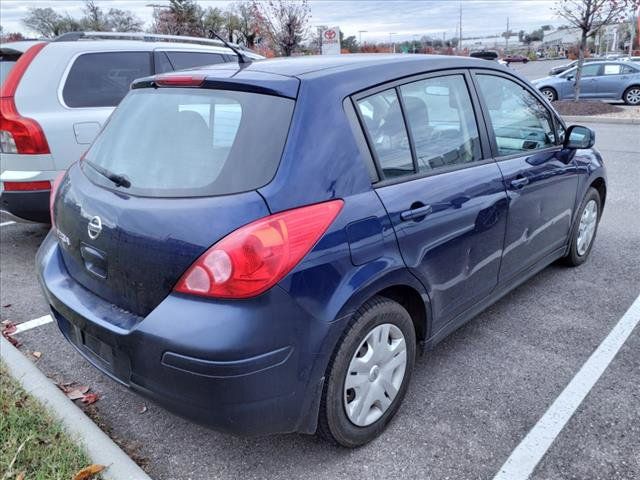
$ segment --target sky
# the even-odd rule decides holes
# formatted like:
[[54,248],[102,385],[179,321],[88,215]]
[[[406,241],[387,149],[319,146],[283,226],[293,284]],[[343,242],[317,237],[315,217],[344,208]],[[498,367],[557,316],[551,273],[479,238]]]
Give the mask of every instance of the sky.
[[[448,38],[456,34],[461,4],[463,37],[500,34],[505,31],[508,17],[511,30],[516,32],[520,30],[531,31],[545,24],[558,25],[562,23],[552,10],[555,0],[397,0],[393,1],[343,0],[310,0],[311,15],[310,26],[315,27],[319,25],[339,26],[346,35],[361,36],[363,42],[389,41],[391,32],[393,41],[411,40],[417,36],[428,35],[441,38],[444,32]],[[31,7],[51,7],[62,14],[66,12],[75,17],[82,16],[83,0],[1,0],[0,5],[0,23],[6,32],[19,32],[32,35],[20,21]],[[115,8],[132,11],[149,25],[153,9],[148,4],[166,4],[168,0],[96,0],[95,3],[104,9]],[[234,2],[221,0],[198,0],[203,7],[226,7]]]

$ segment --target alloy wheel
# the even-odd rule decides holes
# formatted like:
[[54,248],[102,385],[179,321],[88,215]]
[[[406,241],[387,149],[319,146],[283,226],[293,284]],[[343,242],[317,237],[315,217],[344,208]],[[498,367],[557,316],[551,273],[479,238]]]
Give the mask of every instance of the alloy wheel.
[[577,253],[579,256],[583,256],[589,248],[593,239],[596,230],[598,215],[598,208],[595,200],[590,200],[585,206],[580,221],[578,229],[577,246]]
[[544,89],[542,92],[542,94],[546,97],[549,102],[553,102],[555,99],[555,95],[553,91],[549,89]]
[[374,423],[387,411],[397,394],[403,382],[407,363],[407,347],[403,333],[397,326],[388,323],[379,325],[370,331],[360,345],[353,356],[348,369],[344,385],[344,406],[348,419],[357,426],[365,427]]
[[629,90],[626,94],[625,99],[628,103],[632,105],[636,105],[640,104],[640,88],[634,88]]

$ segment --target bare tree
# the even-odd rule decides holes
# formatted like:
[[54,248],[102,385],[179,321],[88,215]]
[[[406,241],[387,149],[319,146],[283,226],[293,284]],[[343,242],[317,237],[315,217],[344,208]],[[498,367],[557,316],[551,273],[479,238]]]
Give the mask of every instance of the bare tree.
[[253,48],[263,34],[264,19],[262,17],[256,1],[241,1],[236,4],[234,9],[237,19],[237,31],[241,40],[247,48]]
[[559,0],[556,5],[555,9],[557,14],[564,19],[572,26],[580,30],[581,34],[579,49],[577,71],[576,69],[574,92],[574,100],[578,101],[580,93],[580,82],[582,75],[582,69],[584,61],[584,51],[587,46],[587,42],[588,38],[595,36],[603,26],[620,21],[624,16],[633,2],[630,0]]
[[111,8],[107,14],[107,18],[108,24],[111,30],[119,32],[137,32],[141,31],[144,23],[140,18],[128,11]]
[[151,31],[155,33],[178,35],[201,36],[206,36],[205,27],[203,21],[205,13],[204,9],[194,0],[169,0],[169,4],[165,7],[155,7],[154,12],[154,21]]
[[37,33],[46,38],[52,38],[66,32],[80,30],[81,26],[78,22],[68,15],[63,16],[48,6],[47,8],[29,8],[27,16],[21,21],[27,28]]
[[270,0],[269,2],[257,3],[258,8],[265,25],[265,29],[273,45],[280,55],[285,56],[291,56],[294,52],[300,48],[308,33],[308,24],[310,17],[310,9],[307,0]]
[[110,27],[106,16],[100,7],[95,4],[93,0],[87,0],[83,9],[84,15],[81,21],[81,23],[83,30],[94,31],[109,31]]

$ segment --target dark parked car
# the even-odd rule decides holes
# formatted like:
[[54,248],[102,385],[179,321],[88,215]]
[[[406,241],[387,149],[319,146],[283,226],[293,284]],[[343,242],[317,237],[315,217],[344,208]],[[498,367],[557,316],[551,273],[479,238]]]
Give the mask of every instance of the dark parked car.
[[[575,60],[569,63],[552,68],[549,72],[549,75],[552,76],[557,75],[564,72],[569,69],[574,67],[578,65],[578,60]],[[583,62],[588,63],[595,61],[602,61],[602,58],[585,58]]]
[[[629,105],[640,105],[640,66],[632,62],[602,61],[593,62],[583,66],[580,84],[580,99],[622,100]],[[532,84],[538,88],[550,101],[570,99],[574,97],[575,81],[577,67],[573,67],[559,75],[533,80]]]
[[606,197],[606,175],[590,129],[578,126],[567,127],[534,87],[500,65],[470,58],[411,55],[347,55],[271,60],[237,67],[232,64],[138,79],[84,157],[55,184],[51,205],[53,227],[37,254],[39,278],[61,332],[87,360],[115,380],[175,412],[212,427],[240,434],[315,432],[347,448],[364,444],[380,434],[398,409],[408,387],[417,352],[433,346],[499,298],[557,259],[576,267],[589,257]]

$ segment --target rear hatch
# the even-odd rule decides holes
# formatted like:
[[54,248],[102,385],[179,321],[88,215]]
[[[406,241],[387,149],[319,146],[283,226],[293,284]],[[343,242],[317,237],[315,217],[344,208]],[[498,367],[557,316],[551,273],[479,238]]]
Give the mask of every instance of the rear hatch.
[[71,276],[86,288],[114,305],[140,316],[145,316],[166,297],[185,270],[210,246],[238,227],[269,214],[266,204],[256,190],[269,182],[276,172],[286,139],[294,105],[293,99],[244,91],[218,90],[202,88],[144,88],[134,90],[124,99],[83,159],[71,168],[59,189],[54,207],[54,218],[64,262]]

